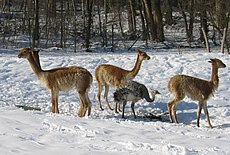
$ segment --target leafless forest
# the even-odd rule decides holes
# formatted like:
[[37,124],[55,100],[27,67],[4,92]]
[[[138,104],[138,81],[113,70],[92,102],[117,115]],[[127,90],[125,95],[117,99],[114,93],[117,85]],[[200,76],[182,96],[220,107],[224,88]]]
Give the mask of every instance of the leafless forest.
[[146,47],[151,43],[160,43],[167,48],[180,48],[181,46],[190,47],[203,47],[210,51],[210,47],[221,47],[221,52],[229,52],[230,40],[229,20],[230,18],[230,0],[0,0],[0,48],[40,47],[45,48],[52,47],[71,48],[75,51],[80,48],[90,52],[93,47],[101,47],[113,50],[119,47],[125,48],[129,48],[138,41],[143,41]]

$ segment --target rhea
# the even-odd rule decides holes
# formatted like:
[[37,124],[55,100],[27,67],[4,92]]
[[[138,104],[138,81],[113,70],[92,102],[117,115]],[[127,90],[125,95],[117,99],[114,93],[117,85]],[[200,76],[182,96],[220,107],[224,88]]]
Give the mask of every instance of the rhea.
[[122,118],[124,118],[124,113],[126,104],[128,101],[132,101],[131,105],[131,109],[133,113],[134,117],[135,118],[136,118],[135,111],[134,112],[134,107],[135,103],[142,99],[144,99],[148,102],[153,102],[155,99],[155,95],[160,94],[158,90],[151,91],[151,93],[152,99],[150,96],[148,90],[145,85],[142,84],[135,81],[128,81],[124,88],[119,89],[115,91],[114,96],[114,100],[116,103],[115,112],[118,113],[118,111],[122,111],[120,109],[120,105],[123,104],[122,113]]
[[214,95],[214,93],[217,89],[219,84],[218,69],[221,68],[225,68],[226,66],[222,61],[216,58],[214,59],[210,59],[210,61],[209,61],[212,65],[212,71],[211,80],[209,81],[190,76],[186,75],[176,75],[171,78],[168,84],[168,88],[171,93],[172,93],[173,97],[173,98],[168,104],[168,109],[170,122],[173,122],[172,114],[173,114],[175,123],[179,123],[176,114],[176,108],[179,102],[185,98],[185,96],[189,97],[193,100],[198,101],[197,122],[197,127],[201,126],[199,124],[200,116],[202,108],[203,108],[205,114],[210,128],[214,128],[213,127],[210,121],[209,114],[207,107],[207,103],[208,99]]
[[68,91],[72,89],[76,89],[79,95],[80,101],[80,107],[78,112],[78,116],[80,117],[84,117],[88,109],[88,115],[90,115],[92,105],[90,100],[88,96],[88,93],[92,84],[93,78],[89,71],[82,67],[78,66],[61,67],[48,70],[42,70],[40,64],[38,53],[39,52],[30,48],[23,48],[18,55],[19,58],[23,58],[28,60],[31,67],[39,81],[41,82],[43,86],[50,90],[51,96],[52,108],[52,112],[55,113],[59,113],[58,102],[59,91]]
[[97,67],[95,71],[95,75],[98,85],[98,95],[97,93],[98,101],[99,105],[101,110],[105,110],[102,108],[101,99],[101,93],[104,85],[105,90],[104,95],[107,105],[110,110],[112,110],[112,109],[109,103],[108,98],[109,86],[112,86],[117,88],[121,88],[128,80],[132,80],[138,73],[141,67],[142,61],[145,60],[149,60],[150,58],[146,53],[142,51],[138,51],[137,58],[136,62],[132,70],[126,70],[122,68],[108,64],[102,64]]

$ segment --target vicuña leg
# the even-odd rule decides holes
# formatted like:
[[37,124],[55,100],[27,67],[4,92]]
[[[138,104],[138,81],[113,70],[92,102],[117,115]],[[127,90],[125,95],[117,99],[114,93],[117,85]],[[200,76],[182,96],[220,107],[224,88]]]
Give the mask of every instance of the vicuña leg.
[[173,123],[172,112],[172,110],[173,100],[171,101],[167,104],[168,108],[169,118],[171,123]]
[[58,104],[58,98],[59,92],[54,90],[51,90],[52,104],[52,112],[55,113],[59,113]]
[[179,123],[177,119],[176,112],[177,105],[179,102],[180,101],[186,96],[183,94],[179,94],[181,95],[176,95],[173,99],[173,100],[168,103],[168,109],[170,122],[173,123],[172,113],[173,113],[174,119],[175,122],[178,123]]
[[172,107],[173,114],[174,118],[174,121],[177,123],[179,123],[177,117],[176,111],[178,103],[178,100]]
[[80,99],[80,108],[78,114],[79,117],[84,117],[88,108],[89,104],[88,106],[88,98],[87,100],[86,95],[84,91],[78,91]]
[[105,83],[105,88],[104,97],[106,101],[107,105],[107,107],[111,110],[113,110],[110,105],[108,99],[109,85]]
[[88,105],[88,116],[90,116],[91,112],[92,104],[89,98],[88,93],[85,94]]
[[206,101],[203,105],[203,109],[205,114],[210,127],[210,128],[214,128],[213,127],[210,120],[209,115],[209,113],[207,107],[207,103]]
[[105,110],[102,108],[101,99],[101,93],[103,89],[103,87],[102,83],[99,83],[98,81],[98,95],[97,93],[98,101],[99,105],[101,110]]
[[203,104],[202,106],[202,102],[198,102],[198,106],[197,117],[197,126],[200,127],[199,123],[200,119],[201,112]]

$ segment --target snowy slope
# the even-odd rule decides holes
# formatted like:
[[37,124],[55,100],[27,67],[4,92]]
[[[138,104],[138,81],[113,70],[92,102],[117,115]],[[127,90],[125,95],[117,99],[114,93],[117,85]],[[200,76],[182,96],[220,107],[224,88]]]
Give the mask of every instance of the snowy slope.
[[[230,56],[219,52],[207,53],[204,49],[193,51],[187,51],[180,54],[174,50],[145,50],[151,57],[149,61],[144,61],[140,71],[135,80],[146,85],[149,90],[157,89],[161,93],[153,103],[148,103],[143,100],[138,102],[135,107],[138,118],[134,119],[129,103],[126,107],[125,119],[121,119],[121,115],[107,109],[104,99],[102,99],[104,111],[100,111],[97,101],[97,86],[95,78],[89,95],[93,105],[92,114],[88,117],[80,118],[76,116],[79,106],[79,101],[76,91],[64,92],[60,93],[59,100],[59,106],[60,114],[55,114],[51,113],[51,104],[49,91],[42,87],[32,71],[27,61],[22,59],[18,59],[17,56],[19,49],[14,50],[0,50],[0,68],[1,72],[0,83],[0,154],[6,155],[10,154],[56,154],[148,154],[230,154],[230,73],[229,69],[230,63]],[[219,88],[214,97],[209,100],[208,105],[211,121],[214,127],[210,129],[203,113],[201,117],[200,128],[196,127],[196,119],[197,103],[186,97],[179,106],[177,111],[180,124],[171,124],[168,120],[168,115],[163,115],[161,120],[154,120],[143,118],[144,114],[152,113],[157,114],[161,114],[167,111],[167,102],[172,98],[167,89],[167,84],[170,78],[176,74],[187,74],[205,79],[210,79],[211,73],[211,65],[207,62],[211,58],[220,58],[228,67],[219,70],[220,83]],[[54,67],[76,65],[82,66],[89,70],[93,75],[96,67],[102,63],[106,63],[116,65],[126,69],[131,69],[134,65],[136,59],[136,55],[135,51],[129,52],[101,53],[71,53],[60,50],[58,51],[48,49],[40,52],[41,65],[45,69],[50,69]],[[25,111],[19,108],[14,105],[23,105],[42,108],[42,111]],[[114,89],[110,88],[109,97],[112,107],[114,107],[113,96]]]

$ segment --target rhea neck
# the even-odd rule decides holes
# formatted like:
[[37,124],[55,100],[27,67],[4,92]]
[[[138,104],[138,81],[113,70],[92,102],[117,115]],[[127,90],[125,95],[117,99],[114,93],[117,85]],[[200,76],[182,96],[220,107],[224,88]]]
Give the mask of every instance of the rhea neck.
[[218,67],[214,64],[212,64],[212,72],[211,81],[216,87],[217,89],[219,82],[218,71]]
[[27,59],[29,62],[32,69],[36,75],[37,76],[39,76],[42,72],[41,68],[37,66],[37,65],[34,59],[33,58],[32,53],[30,53],[28,57],[27,58]]
[[155,96],[156,94],[151,92],[151,96],[152,96],[151,98],[148,92],[145,96],[144,94],[144,97],[147,102],[153,102],[155,100]]
[[140,69],[142,61],[139,57],[139,56],[138,54],[137,59],[135,63],[135,66],[134,67],[130,72],[131,77],[135,77],[138,73]]

